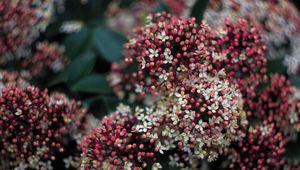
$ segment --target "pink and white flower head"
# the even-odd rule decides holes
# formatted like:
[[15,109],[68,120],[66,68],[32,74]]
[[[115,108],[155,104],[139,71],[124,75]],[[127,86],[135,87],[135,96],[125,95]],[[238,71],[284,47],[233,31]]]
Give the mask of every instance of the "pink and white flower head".
[[221,30],[213,30],[203,21],[201,25],[196,24],[194,18],[175,17],[170,14],[162,13],[159,13],[148,16],[148,24],[140,28],[125,46],[127,50],[125,54],[125,61],[131,65],[139,65],[137,71],[131,75],[136,79],[138,85],[144,88],[142,93],[149,91],[156,95],[161,90],[166,92],[182,84],[182,80],[190,76],[200,77],[203,71],[212,76],[222,71],[229,80],[240,85],[240,89],[244,94],[245,88],[245,84],[254,85],[261,79],[266,71],[265,67],[267,62],[265,55],[265,46],[256,28],[247,23],[245,19],[240,19],[237,23],[233,23],[228,20],[225,21],[224,26]]
[[23,57],[30,53],[29,47],[34,40],[39,36],[40,31],[44,30],[50,21],[53,10],[53,0],[2,0],[0,3],[0,12],[1,16],[0,21],[0,31],[1,29],[0,38],[1,36],[0,44],[1,62],[6,62],[7,60],[11,60],[15,57]]
[[32,56],[24,59],[22,63],[22,67],[25,69],[28,69],[33,76],[40,76],[48,70],[49,70],[55,73],[61,71],[65,68],[67,61],[66,57],[63,55],[64,49],[56,43],[50,43],[47,41],[43,41],[45,42],[40,42],[36,44],[36,49]]
[[[148,124],[142,127],[136,126],[137,122],[145,119],[149,120],[148,116],[143,118],[133,116],[133,112],[129,106],[120,105],[115,113],[111,113],[108,117],[104,117],[99,123],[99,126],[91,130],[82,143],[82,148],[83,152],[82,157],[82,168],[87,170],[92,169],[110,169],[114,170],[125,169],[136,169],[136,170],[148,167],[158,168],[160,164],[157,161],[158,148],[156,146],[154,139],[150,139],[147,135],[151,129],[148,128]],[[141,112],[145,111],[137,108],[136,112]]]
[[285,56],[285,62],[288,69],[289,73],[297,73],[299,66],[299,62],[291,62],[299,60],[299,53],[297,53],[299,45],[299,35],[298,31],[300,26],[300,17],[299,13],[297,9],[290,1],[286,0],[278,0],[274,1],[266,0],[212,0],[205,13],[204,18],[209,24],[215,28],[217,28],[222,25],[224,18],[228,18],[234,21],[239,18],[245,18],[253,23],[259,30],[266,41],[268,48],[268,57],[273,59],[280,57]]
[[84,112],[80,107],[79,103],[66,99],[65,96],[56,94],[50,96],[47,94],[47,90],[42,91],[38,88],[31,86],[22,87],[11,86],[1,89],[0,106],[1,104],[0,113],[0,148],[1,154],[0,158],[1,162],[1,167],[5,169],[10,169],[24,167],[32,169],[50,169],[54,166],[52,162],[56,159],[56,153],[63,153],[66,149],[70,140],[74,140],[74,135],[79,132],[77,129],[80,124],[80,118],[83,116]]
[[254,98],[249,97],[244,100],[245,109],[248,113],[248,115],[261,121],[265,121],[270,123],[274,123],[274,128],[281,133],[287,137],[291,135],[296,135],[296,131],[295,127],[297,127],[299,123],[299,99],[296,95],[296,88],[292,86],[290,81],[288,80],[286,76],[278,74],[272,74],[269,78],[269,83],[263,90],[259,91],[259,96],[255,96]]
[[284,146],[286,142],[282,134],[274,129],[274,124],[268,124],[264,123],[259,125],[250,126],[246,134],[245,138],[241,140],[234,145],[229,149],[229,156],[228,158],[230,162],[229,168],[234,169],[241,169],[245,170],[256,169],[272,169],[277,170],[281,169],[285,162],[282,155],[286,152]]

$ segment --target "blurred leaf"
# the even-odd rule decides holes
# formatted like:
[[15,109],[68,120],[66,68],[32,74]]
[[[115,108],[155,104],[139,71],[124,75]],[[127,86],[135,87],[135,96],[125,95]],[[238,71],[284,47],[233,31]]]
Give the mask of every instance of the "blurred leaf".
[[68,69],[69,83],[72,83],[77,81],[81,78],[91,73],[95,64],[95,60],[96,58],[95,54],[89,51],[77,57],[70,65]]
[[99,24],[104,18],[104,14],[106,10],[111,2],[111,0],[88,0],[88,2],[85,6],[84,4],[85,9],[85,13],[84,15],[86,20],[92,21],[97,20],[99,21]]
[[278,59],[269,60],[268,63],[267,67],[268,71],[268,73],[282,73],[286,71],[286,68],[283,63],[284,58],[276,58]]
[[50,80],[46,85],[48,87],[56,85],[62,83],[66,83],[68,80],[68,72],[65,71],[57,75],[55,75],[55,77]]
[[202,21],[204,13],[206,8],[209,3],[209,0],[197,0],[197,1],[194,5],[191,11],[191,12],[190,16],[193,17],[197,18],[196,19],[196,22],[199,23]]
[[286,146],[286,150],[285,157],[289,159],[300,161],[300,146],[299,148],[300,142],[299,136],[298,134],[298,139],[295,141],[289,142]]
[[300,76],[298,75],[295,75],[291,76],[290,80],[291,78],[292,85],[297,86],[295,87],[300,87]]
[[94,113],[94,116],[99,119],[108,114],[109,112],[108,103],[107,99],[103,96],[97,96],[95,97],[94,97],[87,99],[83,102],[84,104],[88,109],[88,111]]
[[164,3],[166,2],[161,1],[154,7],[154,11],[155,13],[160,12],[167,11],[165,12],[170,12],[170,9],[168,5],[166,4]]
[[84,49],[89,46],[90,40],[91,31],[89,28],[85,27],[83,27],[79,32],[68,35],[65,40],[64,43],[66,50],[66,55],[71,58],[74,58],[84,50],[82,49]]
[[95,74],[84,78],[79,81],[74,85],[72,86],[72,90],[75,91],[85,92],[96,93],[109,93],[112,91],[111,88],[106,80],[106,76],[102,74]]
[[126,38],[121,34],[111,30],[109,28],[103,27],[99,27],[94,30],[93,37],[94,38],[93,40],[94,44],[99,52],[106,61],[110,62],[114,62],[119,61],[122,57],[123,49],[123,45],[126,41]]

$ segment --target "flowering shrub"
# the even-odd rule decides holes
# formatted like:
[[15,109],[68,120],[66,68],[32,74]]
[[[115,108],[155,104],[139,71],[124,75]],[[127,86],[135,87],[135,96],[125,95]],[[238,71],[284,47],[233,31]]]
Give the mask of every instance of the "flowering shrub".
[[36,0],[13,1],[9,0],[4,0],[0,2],[0,12],[1,16],[0,21],[1,36],[0,45],[1,58],[1,62],[5,62],[5,60],[10,60],[14,57],[24,57],[25,54],[29,52],[28,48],[35,39],[39,36],[39,32],[45,29],[49,22],[51,17],[52,11],[52,0],[44,0],[40,1]]
[[222,26],[224,18],[230,18],[231,20],[235,20],[241,17],[251,21],[261,31],[261,35],[265,38],[268,48],[268,53],[270,58],[276,58],[280,57],[285,56],[285,62],[289,72],[294,74],[297,73],[299,66],[299,56],[297,52],[298,46],[299,36],[297,31],[300,25],[300,20],[299,13],[294,5],[290,2],[285,0],[272,1],[262,0],[264,1],[254,0],[247,1],[235,0],[212,0],[209,5],[204,16],[208,23],[214,27]]
[[[66,59],[63,55],[63,48],[58,45],[58,44],[46,42],[40,42],[36,45],[36,49],[35,54],[31,54],[34,56],[27,58],[22,62],[23,67],[29,70],[32,75],[36,76],[40,75],[48,69],[54,72],[57,72],[63,70],[66,64]],[[35,65],[35,67],[31,66]]]
[[48,169],[116,170],[167,169],[234,169],[251,170],[282,169],[289,170],[300,169],[299,163],[300,99],[298,68],[300,61],[297,53],[299,44],[299,13],[290,1],[284,0],[210,0],[141,0],[12,0],[1,0],[0,6],[0,170],[13,169],[17,170]]
[[10,86],[1,90],[1,108],[0,125],[1,142],[0,146],[1,150],[1,154],[0,158],[2,162],[5,161],[5,164],[0,165],[5,169],[18,168],[43,169],[51,169],[53,165],[50,163],[56,159],[56,154],[64,152],[65,148],[68,144],[66,140],[71,140],[78,131],[78,127],[80,124],[80,117],[82,117],[84,113],[82,109],[75,102],[57,94],[49,96],[46,90],[42,91],[38,88],[32,86],[22,87]]
[[274,124],[264,124],[262,125],[257,125],[253,127],[249,127],[248,131],[246,134],[246,138],[238,142],[237,142],[236,146],[229,151],[230,153],[229,159],[232,163],[230,164],[230,168],[235,169],[281,169],[285,161],[282,158],[285,151],[284,146],[286,141],[284,140],[283,136],[280,132],[276,132],[274,128],[273,129]]

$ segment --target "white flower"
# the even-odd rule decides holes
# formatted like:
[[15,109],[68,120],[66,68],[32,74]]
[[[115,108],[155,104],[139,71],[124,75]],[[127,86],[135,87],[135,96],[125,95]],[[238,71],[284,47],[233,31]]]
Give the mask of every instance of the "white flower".
[[79,21],[66,21],[68,22],[64,22],[62,26],[60,27],[60,31],[64,33],[71,33],[78,32],[82,29],[83,25],[83,22]]
[[18,108],[15,113],[15,115],[20,116],[22,114],[22,110]]
[[187,119],[189,119],[193,120],[194,118],[195,111],[185,110],[185,113],[187,113],[183,116]]
[[195,127],[197,130],[202,131],[203,131],[203,124],[204,124],[201,118],[198,122],[198,123]]
[[196,89],[197,87],[197,93],[202,93],[200,92],[204,91],[204,88],[202,84],[198,84],[200,85],[197,85]]
[[162,136],[167,136],[171,138],[172,138],[173,135],[174,137],[175,131],[175,130],[171,128],[170,129],[167,125],[164,130],[162,132]]
[[150,55],[149,56],[150,58],[157,57],[158,57],[158,50],[156,49],[157,50],[149,49]]
[[169,158],[170,162],[169,160],[169,165],[172,166],[177,166],[178,164],[179,158],[178,157],[174,157],[170,155]]
[[297,113],[293,111],[294,112],[290,113],[289,117],[291,125],[292,124],[293,124],[297,122],[298,122],[299,119]]
[[129,40],[129,44],[132,45],[134,45],[136,43],[136,39],[133,38]]
[[175,95],[178,99],[179,104],[184,107],[187,103],[187,99],[185,99],[185,94],[183,93],[175,93]]
[[141,93],[143,90],[143,86],[136,84],[135,87],[136,85],[135,92],[137,93]]
[[271,130],[268,126],[261,126],[260,129],[263,136],[269,134],[270,134]]
[[70,168],[73,163],[73,161],[72,156],[67,157],[69,158],[64,158],[63,161],[65,165],[65,168],[68,169]]
[[166,48],[164,52],[165,59],[164,62],[165,64],[170,63],[172,63],[173,59],[173,55],[171,55],[171,50],[168,48]]
[[43,166],[45,170],[53,170],[52,164],[51,161],[47,161],[46,163],[42,163],[42,167]]
[[162,167],[160,163],[154,163],[152,166],[152,170],[155,170],[162,169]]
[[142,69],[144,69],[146,65],[146,61],[145,61],[144,57],[142,57],[141,68]]
[[13,169],[15,170],[26,170],[28,167],[28,165],[23,162],[21,162],[21,164],[20,162],[18,166]]
[[216,113],[217,109],[218,111],[219,105],[218,103],[214,103],[210,106],[208,106],[208,109],[212,111],[214,113]]
[[169,74],[170,73],[166,73],[166,72],[164,69],[161,75],[159,75],[159,78],[163,80],[163,81],[167,81]]
[[145,132],[143,133],[147,132],[148,128],[148,124],[147,123],[143,123],[143,125],[137,125],[136,127],[138,132]]
[[156,36],[159,37],[157,38],[163,41],[161,42],[164,42],[170,38],[166,35],[165,31],[162,31],[160,35]]
[[124,166],[124,170],[132,170],[133,164],[130,162],[125,162]]
[[171,124],[175,125],[178,124],[179,119],[177,115],[176,114],[172,114],[171,117],[171,119],[173,123]]
[[122,103],[118,105],[117,108],[117,112],[124,114],[129,113],[131,113],[131,108],[127,105],[125,105]]
[[214,152],[209,155],[207,160],[209,161],[207,162],[211,162],[215,160],[217,160],[215,159],[219,156],[218,155],[216,152]]
[[165,146],[160,143],[162,142],[158,141],[156,145],[156,147],[162,155],[163,153],[164,155],[164,151],[167,150]]

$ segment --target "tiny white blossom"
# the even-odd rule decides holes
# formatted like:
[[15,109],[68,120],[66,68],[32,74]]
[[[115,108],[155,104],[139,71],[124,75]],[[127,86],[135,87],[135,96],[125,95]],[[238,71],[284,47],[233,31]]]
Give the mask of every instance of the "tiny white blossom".
[[161,144],[160,140],[158,143],[157,141],[156,147],[162,155],[163,153],[164,155],[164,151],[167,150],[165,146]]
[[157,50],[149,49],[150,55],[149,56],[150,58],[157,57],[158,57],[158,50],[156,49]]
[[170,73],[167,73],[164,69],[163,71],[159,76],[159,78],[163,80],[163,81],[167,81],[169,74]]
[[158,37],[157,35],[158,39],[162,40],[162,42],[164,42],[170,38],[166,35],[165,31],[162,31],[160,35],[159,33]]
[[270,134],[271,130],[268,126],[261,126],[260,129],[263,136],[269,134]]
[[214,113],[216,113],[217,109],[218,111],[219,105],[218,103],[214,103],[210,106],[208,106],[208,109],[212,111]]
[[290,123],[293,124],[297,122],[298,122],[299,118],[296,112],[293,112],[289,114]]
[[146,61],[145,61],[144,57],[142,57],[141,68],[142,69],[144,69],[146,65]]
[[155,170],[162,169],[162,167],[160,163],[154,163],[152,166],[152,170]]

